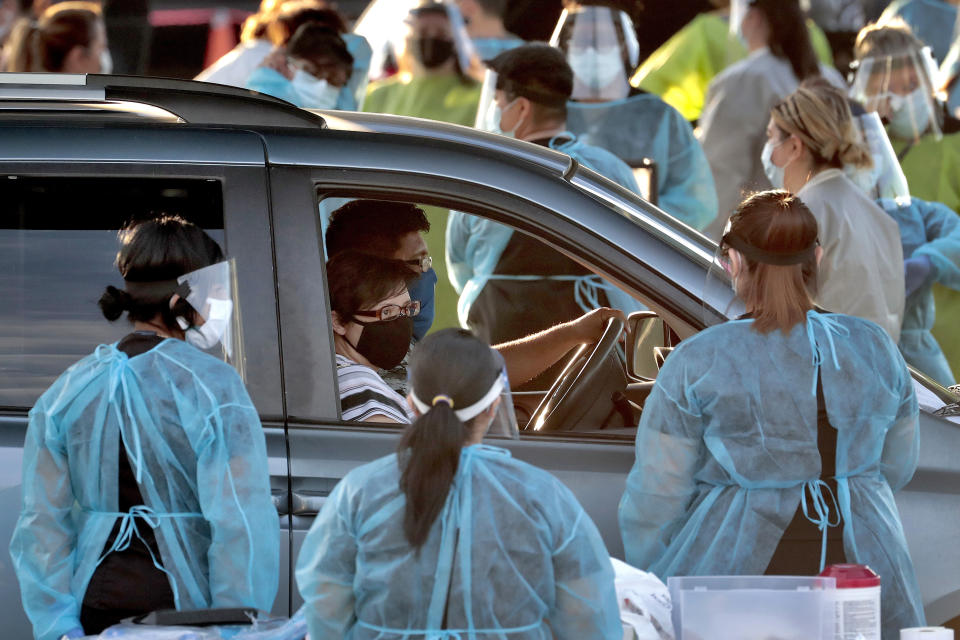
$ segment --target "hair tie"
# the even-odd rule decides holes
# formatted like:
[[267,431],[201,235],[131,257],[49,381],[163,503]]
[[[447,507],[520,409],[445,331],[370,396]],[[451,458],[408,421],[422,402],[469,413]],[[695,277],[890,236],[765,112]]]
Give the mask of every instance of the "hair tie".
[[450,396],[439,394],[434,397],[431,403],[432,406],[436,406],[440,403],[444,403],[448,405],[452,410],[454,406],[454,401]]

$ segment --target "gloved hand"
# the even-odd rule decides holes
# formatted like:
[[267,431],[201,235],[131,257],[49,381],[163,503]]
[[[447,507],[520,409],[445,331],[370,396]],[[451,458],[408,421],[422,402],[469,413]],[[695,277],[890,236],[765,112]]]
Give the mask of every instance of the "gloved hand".
[[929,258],[923,255],[906,259],[904,264],[905,272],[905,296],[909,297],[915,292],[924,284],[929,276],[932,269],[932,264]]

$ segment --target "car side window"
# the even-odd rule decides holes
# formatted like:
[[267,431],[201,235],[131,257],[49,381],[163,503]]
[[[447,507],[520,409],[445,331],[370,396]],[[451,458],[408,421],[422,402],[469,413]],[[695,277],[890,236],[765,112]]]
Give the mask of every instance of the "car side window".
[[[351,224],[348,214],[380,219],[365,212],[360,200],[337,196],[320,199],[319,208],[327,257],[345,246],[343,239],[349,237],[348,247],[384,256],[384,243],[376,238],[389,226],[398,230],[394,258],[405,260],[418,274],[409,287],[411,300],[418,300],[429,331],[463,325],[493,345],[523,339],[579,317],[600,306],[619,308],[627,314],[644,309],[644,305],[577,262],[529,234],[478,215],[452,211],[391,195],[377,197],[421,210],[430,230],[417,226],[415,215],[401,209],[373,225],[368,218]],[[341,401],[341,418],[345,421],[369,421],[358,410],[360,390],[372,413],[389,413],[388,408],[378,405],[375,375],[401,399],[407,394],[406,357],[400,365],[388,370],[367,366],[359,370],[347,369],[343,357],[360,343],[345,342],[333,325]],[[592,376],[600,402],[583,414],[575,429],[580,432],[625,431],[619,435],[629,437],[634,431],[639,412],[634,412],[624,394],[629,382],[622,354],[613,353],[599,375]],[[585,361],[575,348],[553,362],[548,362],[532,379],[513,385],[514,402],[521,428],[536,418],[535,414],[554,383]],[[360,376],[369,384],[361,389]],[[341,284],[331,283],[331,292]]]
[[219,181],[174,179],[41,177],[12,175],[0,177],[0,301],[0,407],[23,409],[31,407],[39,396],[69,366],[94,350],[98,344],[114,342],[130,331],[130,326],[124,318],[112,323],[105,319],[96,303],[107,285],[124,286],[114,263],[117,252],[117,232],[130,221],[162,214],[177,214],[205,228],[217,242],[223,243],[223,204]]

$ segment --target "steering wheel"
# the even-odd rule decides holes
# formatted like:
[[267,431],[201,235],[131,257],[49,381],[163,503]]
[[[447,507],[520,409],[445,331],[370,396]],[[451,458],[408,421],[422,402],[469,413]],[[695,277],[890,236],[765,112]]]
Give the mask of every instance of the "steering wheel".
[[597,375],[602,365],[615,348],[624,329],[624,323],[619,317],[613,317],[608,320],[603,333],[598,341],[591,345],[583,345],[579,348],[550,388],[533,413],[532,418],[523,429],[534,431],[557,431],[570,430],[585,414],[596,399],[591,383]]

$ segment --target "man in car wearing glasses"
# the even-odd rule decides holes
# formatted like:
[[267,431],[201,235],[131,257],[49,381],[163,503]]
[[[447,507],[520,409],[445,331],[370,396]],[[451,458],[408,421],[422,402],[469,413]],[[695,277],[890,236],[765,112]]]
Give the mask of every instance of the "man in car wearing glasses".
[[[411,203],[360,199],[351,201],[331,213],[325,239],[328,260],[327,273],[333,317],[343,420],[409,422],[408,406],[393,407],[406,392],[406,355],[412,345],[429,331],[433,319],[435,275],[430,254],[423,235],[430,227],[423,210]],[[616,310],[600,308],[573,320],[520,339],[495,346],[504,357],[511,384],[517,386],[537,376],[578,345],[598,340],[609,318],[624,315]]]

